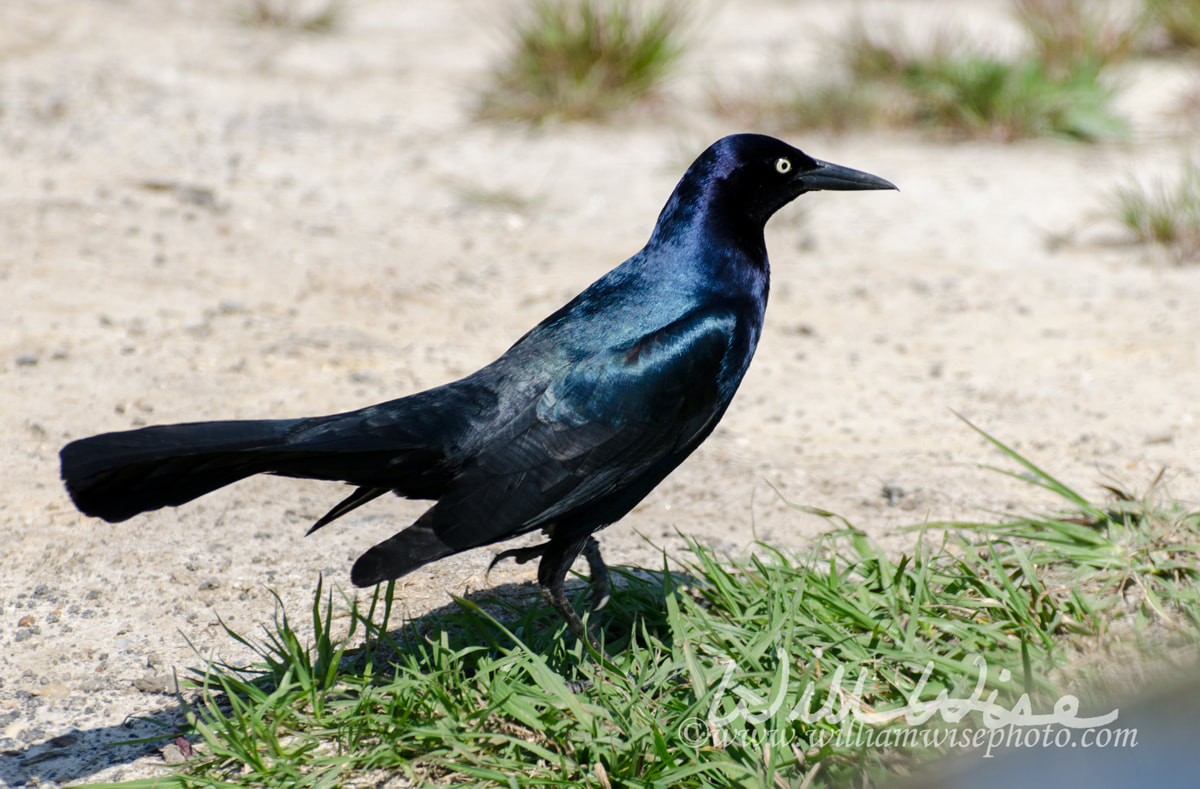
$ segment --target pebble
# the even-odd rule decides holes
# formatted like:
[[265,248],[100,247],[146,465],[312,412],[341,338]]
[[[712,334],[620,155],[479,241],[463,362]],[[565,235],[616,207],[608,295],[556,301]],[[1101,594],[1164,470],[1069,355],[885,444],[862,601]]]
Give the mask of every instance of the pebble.
[[169,765],[181,764],[187,761],[179,746],[174,743],[171,743],[164,747],[161,752],[164,762]]

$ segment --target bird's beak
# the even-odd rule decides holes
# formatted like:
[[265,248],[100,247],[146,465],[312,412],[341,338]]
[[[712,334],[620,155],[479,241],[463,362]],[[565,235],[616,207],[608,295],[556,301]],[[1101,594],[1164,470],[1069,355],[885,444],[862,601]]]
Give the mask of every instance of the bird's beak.
[[814,159],[817,168],[799,174],[796,179],[803,184],[805,191],[899,190],[896,186],[889,181],[865,172]]

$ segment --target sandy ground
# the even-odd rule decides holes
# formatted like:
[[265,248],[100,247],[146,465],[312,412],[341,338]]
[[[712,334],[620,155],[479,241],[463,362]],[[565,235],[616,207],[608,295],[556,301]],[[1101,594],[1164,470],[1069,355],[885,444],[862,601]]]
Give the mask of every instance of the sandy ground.
[[[351,560],[422,512],[422,503],[383,499],[307,539],[305,528],[345,493],[337,485],[253,479],[191,504],[112,526],[78,515],[58,483],[57,451],[69,439],[157,422],[326,414],[385,400],[453,379],[491,360],[539,319],[640,247],[685,165],[712,140],[738,129],[704,109],[713,82],[764,87],[780,64],[819,69],[819,37],[839,29],[843,3],[756,1],[711,6],[688,60],[658,105],[603,126],[500,127],[471,121],[472,95],[500,47],[497,8],[480,0],[426,3],[350,0],[341,30],[325,37],[245,28],[227,3],[151,0],[50,0],[0,4],[0,474],[0,783],[75,782],[148,776],[163,763],[156,750],[99,747],[153,731],[129,716],[177,714],[162,677],[200,662],[192,651],[239,659],[217,618],[250,633],[273,616],[273,589],[294,612],[308,604],[318,573],[348,589]],[[1189,77],[1176,66],[1156,62],[1129,69],[1121,106],[1136,122],[1132,142],[1116,145],[949,143],[911,132],[788,138],[815,156],[889,177],[902,192],[809,195],[783,211],[767,229],[773,265],[772,301],[759,354],[727,418],[705,446],[626,519],[601,535],[609,562],[659,565],[658,547],[678,548],[677,529],[734,554],[755,539],[799,549],[827,524],[789,509],[780,497],[838,512],[893,546],[907,543],[895,528],[931,519],[1049,506],[1051,500],[976,465],[1000,459],[951,412],[958,411],[1091,496],[1105,480],[1142,490],[1162,467],[1174,497],[1199,500],[1200,268],[1181,268],[1121,240],[1119,229],[1097,220],[1108,191],[1126,176],[1170,171],[1200,137],[1166,115]],[[448,594],[532,581],[532,567],[503,566],[485,580],[489,549],[441,562],[403,580],[403,604],[414,615],[448,604]],[[875,4],[918,27],[948,16],[997,37],[1014,35],[1002,2]]]

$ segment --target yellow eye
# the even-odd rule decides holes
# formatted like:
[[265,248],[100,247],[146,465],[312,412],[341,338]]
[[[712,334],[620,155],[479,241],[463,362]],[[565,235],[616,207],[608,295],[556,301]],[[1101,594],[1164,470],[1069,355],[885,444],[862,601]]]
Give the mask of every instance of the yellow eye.
[[791,161],[787,158],[779,158],[775,163],[775,168],[778,173],[783,174],[790,172],[792,165]]

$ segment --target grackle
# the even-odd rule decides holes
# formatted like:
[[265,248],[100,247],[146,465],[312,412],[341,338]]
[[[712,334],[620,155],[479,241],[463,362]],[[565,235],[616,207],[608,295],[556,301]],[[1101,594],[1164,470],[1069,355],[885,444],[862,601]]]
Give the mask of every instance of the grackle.
[[564,593],[565,574],[582,552],[592,575],[592,607],[598,609],[608,600],[607,573],[593,533],[624,516],[709,436],[729,405],[749,365],[761,332],[770,279],[763,226],[780,207],[810,191],[895,189],[894,184],[873,175],[817,160],[772,137],[740,133],[715,142],[691,164],[668,200],[645,247],[529,331],[495,361],[465,378],[402,398],[335,415],[305,418],[175,424],[100,435],[71,442],[61,450],[62,478],[80,511],[114,523],[162,507],[179,505],[248,476],[262,473],[350,483],[357,489],[316,522],[309,533],[386,493],[437,502],[410,526],[366,551],[352,566],[352,583],[362,587],[398,578],[437,559],[539,530],[548,538],[537,546],[503,551],[495,559],[540,560],[537,580],[547,600],[578,637],[594,644]]

